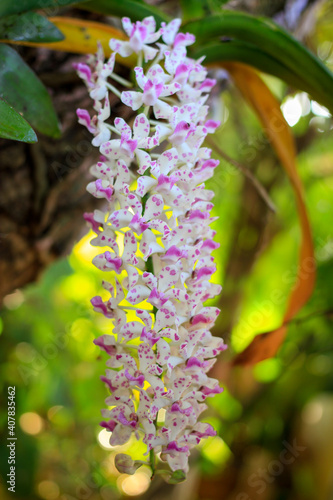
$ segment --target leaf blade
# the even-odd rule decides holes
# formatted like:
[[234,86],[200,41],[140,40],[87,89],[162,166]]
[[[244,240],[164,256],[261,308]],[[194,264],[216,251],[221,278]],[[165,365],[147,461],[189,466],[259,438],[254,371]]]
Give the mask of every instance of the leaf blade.
[[[258,48],[252,44],[238,40],[233,40],[226,43],[210,44],[195,51],[192,55],[195,59],[199,58],[205,55],[205,65],[211,66],[226,62],[235,62],[247,64],[261,71],[282,79],[287,83],[293,87],[310,93],[315,98],[320,98],[314,89],[309,86],[292,71],[282,63],[268,54]],[[329,103],[325,101],[326,105],[333,104],[331,98]]]
[[0,137],[7,139],[15,140],[28,143],[33,143],[37,142],[37,137],[34,131],[27,121],[11,106],[7,103],[4,99],[0,98]]
[[121,17],[126,16],[130,17],[132,21],[142,20],[144,17],[153,16],[158,23],[163,21],[168,22],[172,19],[166,14],[152,5],[147,4],[144,2],[140,2],[136,0],[91,0],[79,5],[80,8],[91,11],[114,16]]
[[[23,12],[27,12],[36,9],[42,9],[53,8],[58,10],[63,7],[73,4],[78,3],[78,0],[43,0],[43,2],[40,0],[21,0],[17,1],[9,0],[1,0],[0,9],[0,17],[8,16],[14,14],[18,14]],[[86,0],[81,0],[79,1],[83,2]]]
[[43,133],[52,137],[59,137],[60,131],[58,120],[49,94],[46,88],[31,69],[22,59],[16,51],[10,47],[4,44],[0,44],[0,97],[2,97],[19,112],[21,113],[34,128]]
[[[92,54],[96,53],[98,47],[97,42],[101,43],[104,52],[107,57],[111,54],[111,50],[109,46],[109,39],[115,37],[123,40],[127,40],[126,35],[118,29],[103,23],[66,17],[52,17],[48,19],[65,35],[64,40],[57,42],[40,44],[28,42],[16,42],[20,45],[37,47],[42,46],[49,49],[75,53],[84,54]],[[135,57],[124,58],[117,56],[120,62],[125,65],[130,67],[134,67],[136,59]]]
[[66,17],[53,17],[49,19],[62,31],[66,38],[61,42],[57,42],[53,44],[48,44],[48,48],[54,48],[57,50],[64,50],[77,53],[96,53],[97,49],[97,41],[100,41],[107,57],[112,53],[109,47],[109,40],[114,37],[123,40],[127,39],[126,35],[121,31],[111,26],[102,23]]
[[0,18],[0,39],[7,41],[28,41],[37,43],[54,42],[59,41],[64,39],[64,36],[59,29],[44,16],[34,12],[28,12],[22,14],[14,15],[3,18]]
[[332,88],[333,84],[333,74],[318,58],[286,31],[269,19],[259,18],[240,12],[224,10],[220,15],[209,16],[199,21],[193,21],[185,24],[182,29],[190,31],[196,35],[198,41],[203,42],[217,37],[226,36],[250,43],[269,54],[293,72],[311,88],[316,90],[316,95],[321,97],[330,103],[329,109],[333,110]]
[[194,19],[199,18],[205,15],[205,9],[204,11],[205,3],[200,0],[180,0],[180,4],[182,12],[182,18],[185,22],[186,21]]

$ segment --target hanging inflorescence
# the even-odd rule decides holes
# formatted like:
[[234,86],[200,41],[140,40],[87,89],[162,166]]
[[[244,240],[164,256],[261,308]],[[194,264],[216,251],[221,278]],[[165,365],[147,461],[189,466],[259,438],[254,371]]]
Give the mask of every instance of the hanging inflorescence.
[[[149,17],[134,24],[127,18],[122,19],[129,41],[110,40],[112,55],[106,62],[102,49],[85,64],[76,64],[79,75],[85,82],[93,101],[96,114],[92,119],[86,110],[78,109],[79,122],[85,125],[94,136],[92,144],[100,149],[100,161],[90,169],[96,180],[86,188],[92,195],[107,200],[107,210],[84,214],[86,220],[96,234],[91,244],[108,249],[92,260],[96,267],[103,271],[113,271],[114,283],[103,282],[103,286],[110,294],[108,301],[99,296],[92,298],[93,309],[112,321],[113,333],[96,338],[95,343],[109,355],[106,374],[102,379],[112,393],[106,400],[107,409],[102,410],[102,426],[111,432],[110,445],[123,445],[133,434],[146,444],[150,464],[154,472],[155,454],[167,461],[171,469],[187,472],[189,452],[202,438],[215,435],[214,429],[207,423],[198,422],[198,417],[206,409],[205,398],[221,392],[218,381],[207,376],[217,354],[226,348],[222,340],[211,335],[210,331],[219,313],[218,308],[204,306],[204,302],[220,293],[221,287],[209,281],[216,270],[211,252],[219,246],[213,240],[215,233],[210,227],[213,192],[205,188],[205,181],[211,177],[219,161],[210,158],[211,150],[202,146],[206,135],[215,131],[220,123],[207,119],[208,107],[205,103],[215,81],[207,77],[207,71],[199,61],[188,58],[186,47],[195,41],[194,35],[179,33],[180,20],[176,19],[156,31],[155,18]],[[126,58],[135,52],[139,57],[135,69],[135,86],[113,72],[116,54]],[[109,92],[114,93],[137,114],[131,126],[118,116],[109,124],[110,113]],[[131,473],[139,466],[124,454],[115,459],[120,470]],[[166,417],[163,423],[156,421],[163,413]]]

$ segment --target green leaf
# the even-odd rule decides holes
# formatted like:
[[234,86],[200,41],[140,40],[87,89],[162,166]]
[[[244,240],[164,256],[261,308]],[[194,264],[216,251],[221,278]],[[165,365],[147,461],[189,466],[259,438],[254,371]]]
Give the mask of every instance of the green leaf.
[[28,12],[23,14],[13,15],[0,19],[0,38],[2,39],[16,41],[26,41],[38,43],[43,43],[56,42],[64,39],[64,36],[59,29],[46,18],[46,17],[35,12]]
[[36,75],[22,59],[16,51],[10,47],[4,44],[0,44],[0,96],[7,100],[10,105],[14,106],[16,110],[22,114],[32,126],[41,132],[52,137],[59,137],[60,131],[57,117],[50,97],[47,90]]
[[177,484],[184,481],[186,479],[186,475],[185,472],[179,469],[173,472],[170,477],[167,478],[167,482],[170,484]]
[[57,15],[60,9],[68,5],[78,3],[78,0],[1,0],[0,9],[0,17],[7,16],[24,12],[30,11],[36,9],[43,9],[52,8],[52,14],[53,16]]
[[257,18],[244,13],[224,10],[220,15],[209,16],[201,20],[186,23],[182,29],[193,33],[197,36],[197,41],[202,42],[219,37],[231,37],[251,44],[259,50],[274,59],[294,73],[300,80],[304,81],[304,85],[314,90],[316,94],[316,99],[323,103],[332,110],[333,106],[332,88],[333,84],[333,75],[321,61],[288,33],[272,21],[264,18]]
[[180,0],[180,3],[182,11],[182,17],[183,21],[185,21],[194,19],[202,17],[205,15],[205,3],[207,3],[200,0]]
[[211,12],[212,13],[216,13],[220,14],[220,10],[221,11],[223,5],[227,3],[230,0],[205,0],[205,1],[208,5]]
[[192,56],[196,59],[205,56],[205,64],[222,63],[226,61],[241,62],[254,67],[261,71],[277,77],[283,80],[291,86],[311,94],[313,98],[319,101],[328,108],[332,108],[333,102],[331,95],[324,95],[318,92],[318,90],[308,85],[306,81],[301,78],[278,60],[272,57],[252,44],[236,40],[232,40],[227,42],[207,45],[192,53]]
[[34,131],[25,119],[13,108],[7,103],[4,99],[0,98],[0,137],[29,143],[33,143],[37,142],[37,137]]
[[230,0],[180,0],[180,2],[182,13],[182,18],[183,22],[184,22],[205,17],[209,14],[220,13],[223,4],[227,3]]
[[177,484],[186,480],[186,475],[183,471],[179,469],[173,472],[171,470],[163,469],[157,469],[155,472],[156,475],[158,475],[162,476],[167,483],[172,484]]
[[80,8],[91,11],[119,17],[128,16],[133,21],[142,20],[144,17],[153,16],[158,24],[163,21],[168,22],[172,19],[163,12],[153,6],[137,0],[92,0],[79,5]]
[[115,457],[115,465],[118,471],[127,474],[134,474],[138,468],[139,468],[144,464],[146,464],[146,462],[138,460],[133,460],[129,455],[121,453],[118,453]]

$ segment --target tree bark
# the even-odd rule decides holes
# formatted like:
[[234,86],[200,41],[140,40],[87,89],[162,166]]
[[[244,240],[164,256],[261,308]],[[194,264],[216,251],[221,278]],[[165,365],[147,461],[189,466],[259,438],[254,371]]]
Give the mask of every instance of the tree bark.
[[[83,57],[59,53],[43,49],[18,49],[24,58],[33,68],[49,89],[62,126],[62,135],[60,139],[54,139],[38,134],[38,143],[30,145],[14,141],[0,140],[0,281],[0,304],[6,295],[23,286],[36,280],[40,274],[52,261],[65,255],[70,251],[74,243],[87,228],[82,214],[99,206],[95,199],[85,190],[90,178],[89,168],[98,157],[98,150],[91,145],[91,137],[87,130],[77,123],[76,108],[87,108],[92,113],[91,102],[85,87],[72,68],[72,63]],[[110,96],[112,112],[129,120],[131,110]]]

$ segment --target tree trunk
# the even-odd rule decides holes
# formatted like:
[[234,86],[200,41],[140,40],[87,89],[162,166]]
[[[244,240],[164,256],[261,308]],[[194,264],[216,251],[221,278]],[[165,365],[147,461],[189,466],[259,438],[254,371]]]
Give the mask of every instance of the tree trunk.
[[[87,108],[92,113],[91,102],[85,87],[72,68],[72,62],[82,59],[82,56],[75,56],[42,49],[19,49],[19,50],[24,58],[33,68],[49,89],[62,126],[62,135],[60,139],[51,139],[38,133],[38,143],[30,145],[14,141],[0,140],[0,275],[0,304],[4,296],[16,289],[36,280],[43,269],[54,260],[63,256],[70,251],[74,243],[86,229],[83,213],[94,209],[97,205],[96,200],[85,190],[90,177],[89,168],[98,157],[98,150],[91,145],[91,137],[87,130],[77,123],[76,108]],[[128,120],[131,110],[120,103],[111,102],[112,111]]]

